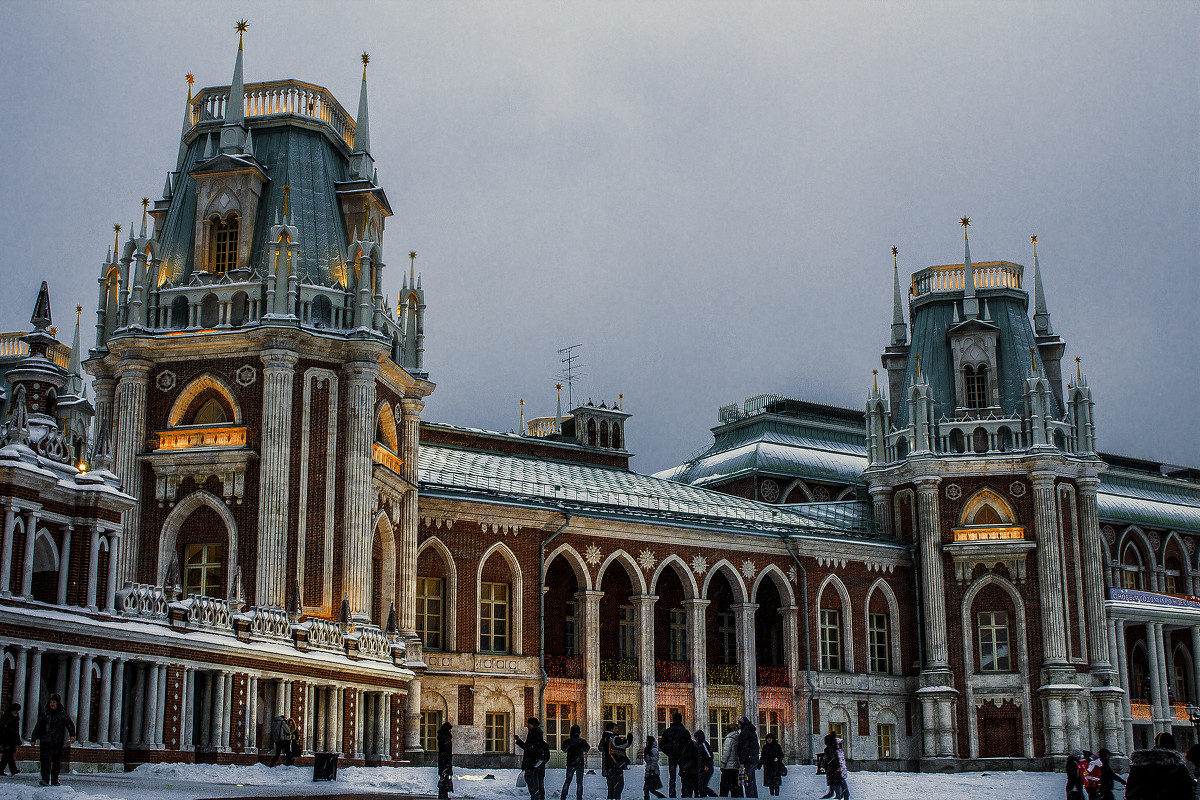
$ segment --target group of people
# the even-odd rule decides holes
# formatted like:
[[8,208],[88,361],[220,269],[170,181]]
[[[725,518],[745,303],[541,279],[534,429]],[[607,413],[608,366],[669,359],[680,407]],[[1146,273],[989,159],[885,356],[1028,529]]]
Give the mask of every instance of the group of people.
[[274,768],[282,755],[285,765],[294,767],[294,760],[302,752],[302,744],[300,740],[299,729],[293,718],[277,715],[273,721],[271,735],[275,750],[274,754],[268,766]]
[[824,737],[825,748],[818,757],[818,772],[823,772],[826,778],[828,791],[821,799],[825,800],[832,798],[836,800],[849,800],[850,796],[848,785],[848,772],[842,740],[835,733],[831,732]]
[[[66,744],[75,742],[76,730],[74,723],[63,707],[59,694],[51,694],[46,708],[40,712],[30,739],[40,744],[41,786],[58,786],[63,753]],[[22,741],[20,732],[22,705],[11,702],[0,717],[0,776],[6,775],[5,770],[10,768],[12,776],[18,773],[15,757],[16,751]]]

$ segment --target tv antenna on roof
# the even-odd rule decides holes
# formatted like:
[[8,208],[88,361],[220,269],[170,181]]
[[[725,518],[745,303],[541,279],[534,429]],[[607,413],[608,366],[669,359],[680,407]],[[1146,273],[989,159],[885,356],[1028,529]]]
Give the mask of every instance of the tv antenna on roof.
[[566,384],[568,391],[569,410],[574,408],[573,397],[573,383],[585,375],[580,371],[583,365],[575,363],[578,357],[573,351],[577,348],[583,347],[581,343],[557,350],[562,357],[560,360],[564,367],[560,373],[560,377]]

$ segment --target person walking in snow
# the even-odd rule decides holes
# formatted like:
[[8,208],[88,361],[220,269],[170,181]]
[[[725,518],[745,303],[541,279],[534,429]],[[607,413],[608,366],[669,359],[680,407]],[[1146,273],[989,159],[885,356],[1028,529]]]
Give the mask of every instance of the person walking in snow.
[[645,747],[643,751],[644,767],[644,800],[649,800],[651,794],[658,798],[666,797],[659,791],[663,786],[660,773],[660,762],[659,749],[654,736],[647,736]]
[[572,777],[576,777],[577,787],[577,800],[583,800],[583,778],[586,761],[586,755],[591,749],[589,743],[581,737],[581,729],[579,725],[572,725],[569,737],[562,744],[561,749],[566,755],[566,775],[560,797],[565,800],[567,796]]
[[292,765],[291,750],[291,738],[288,734],[287,719],[282,715],[277,715],[272,723],[271,736],[275,751],[268,767],[272,768],[276,766],[281,755],[283,756],[285,765]]
[[521,768],[525,773],[526,780],[530,795],[530,800],[545,800],[544,780],[545,766],[549,758],[549,747],[545,740],[539,721],[536,717],[530,717],[527,721],[528,734],[524,741],[519,737],[514,737],[518,747],[522,748],[523,752],[521,763]]
[[20,725],[20,716],[21,706],[17,703],[10,703],[4,713],[0,718],[0,776],[4,775],[6,766],[11,768],[11,774],[15,776],[19,771],[16,767],[15,754],[17,747],[21,744]]
[[731,726],[727,731],[721,747],[721,764],[720,797],[730,796],[741,799],[742,793],[738,778],[739,765],[738,760],[738,741],[741,731],[735,726]]
[[709,785],[714,771],[714,755],[702,729],[698,729],[694,735],[697,753],[697,761],[698,765],[695,797],[711,797],[718,795]]
[[1106,749],[1102,748],[1097,753],[1101,761],[1102,766],[1100,791],[1099,796],[1100,800],[1115,800],[1114,795],[1114,783],[1119,782],[1124,786],[1126,781],[1117,774],[1111,767],[1109,763],[1112,753]]
[[740,730],[737,746],[739,769],[739,781],[742,785],[744,797],[758,797],[755,770],[759,767],[760,751],[760,746],[756,729],[747,716],[743,716],[739,722]]
[[452,725],[448,722],[443,722],[437,733],[437,760],[439,800],[447,800],[453,788],[452,779],[453,756]]
[[[691,735],[683,723],[682,713],[674,712],[671,723],[661,736],[660,750],[667,755],[669,776],[668,793],[671,798],[676,797],[676,781],[677,773],[684,750],[692,741]],[[684,797],[690,796],[684,793]]]
[[1182,756],[1177,750],[1173,733],[1161,732],[1155,739],[1155,746],[1151,749],[1133,751],[1130,760],[1130,767],[1125,792],[1125,800],[1193,800],[1195,785]]
[[850,793],[848,785],[848,767],[846,762],[843,739],[835,737],[837,761],[837,770],[840,777],[840,791],[837,796],[844,800],[850,800]]
[[680,795],[684,798],[696,797],[696,786],[698,781],[699,769],[698,752],[696,743],[689,734],[679,753],[678,770],[680,781]]
[[832,798],[840,798],[840,789],[841,783],[840,772],[838,768],[836,736],[831,732],[824,737],[825,748],[818,757],[820,770],[825,776],[828,788],[827,792],[820,800],[828,800]]
[[780,792],[781,778],[787,772],[783,762],[783,752],[781,746],[777,743],[773,733],[768,733],[761,752],[761,762],[763,766],[764,778],[764,785],[768,787],[770,796],[778,796]]
[[58,785],[62,754],[68,738],[70,743],[74,743],[76,734],[75,725],[61,705],[60,695],[51,693],[47,707],[39,717],[32,734],[31,740],[40,742],[41,780],[39,785]]
[[625,752],[632,743],[632,736],[624,738],[617,735],[614,722],[610,721],[605,723],[605,729],[600,747],[602,756],[602,773],[607,780],[608,788],[607,800],[620,800],[624,785],[624,771],[630,763]]

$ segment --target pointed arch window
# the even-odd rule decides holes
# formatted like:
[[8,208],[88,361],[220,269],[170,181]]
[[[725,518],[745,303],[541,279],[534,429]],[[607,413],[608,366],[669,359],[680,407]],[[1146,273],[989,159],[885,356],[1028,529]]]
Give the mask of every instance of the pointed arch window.
[[195,415],[192,424],[199,425],[221,425],[229,422],[228,416],[224,407],[215,397],[211,397],[200,406]]
[[218,274],[224,274],[237,268],[238,256],[239,220],[236,215],[232,215],[228,218],[215,220],[214,227],[213,273]]
[[1121,564],[1122,574],[1122,585],[1124,589],[1142,591],[1146,589],[1144,568],[1140,551],[1136,545],[1131,542],[1126,544],[1122,556]]

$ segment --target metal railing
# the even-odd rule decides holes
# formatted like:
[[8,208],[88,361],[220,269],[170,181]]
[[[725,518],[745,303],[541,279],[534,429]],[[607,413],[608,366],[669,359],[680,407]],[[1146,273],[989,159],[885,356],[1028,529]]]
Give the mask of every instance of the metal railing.
[[[347,112],[324,87],[293,80],[283,80],[249,84],[244,86],[243,113],[248,118],[287,114],[314,119],[326,123],[348,146],[353,147],[355,135],[355,123]],[[230,86],[203,88],[192,101],[191,125],[206,121],[225,119],[228,113]]]
[[[0,333],[0,358],[11,357],[23,357],[29,354],[28,344],[22,340],[27,332]],[[70,348],[58,342],[54,342],[49,349],[49,356],[53,362],[64,369],[69,367],[71,352]]]
[[601,659],[600,666],[600,681],[638,682],[640,680],[638,668],[638,662],[636,658],[623,657],[619,658]]
[[757,685],[761,687],[789,687],[791,683],[788,667],[758,665],[756,668]]
[[687,661],[674,660],[660,660],[655,662],[655,682],[660,683],[692,683],[692,678],[691,664]]
[[545,666],[548,677],[555,678],[582,680],[586,677],[583,656],[550,655],[545,656]]
[[[941,292],[962,291],[965,284],[964,265],[931,266],[913,274],[911,292],[915,296]],[[1007,288],[1021,289],[1023,269],[1020,265],[1004,262],[987,262],[972,265],[975,289]]]

